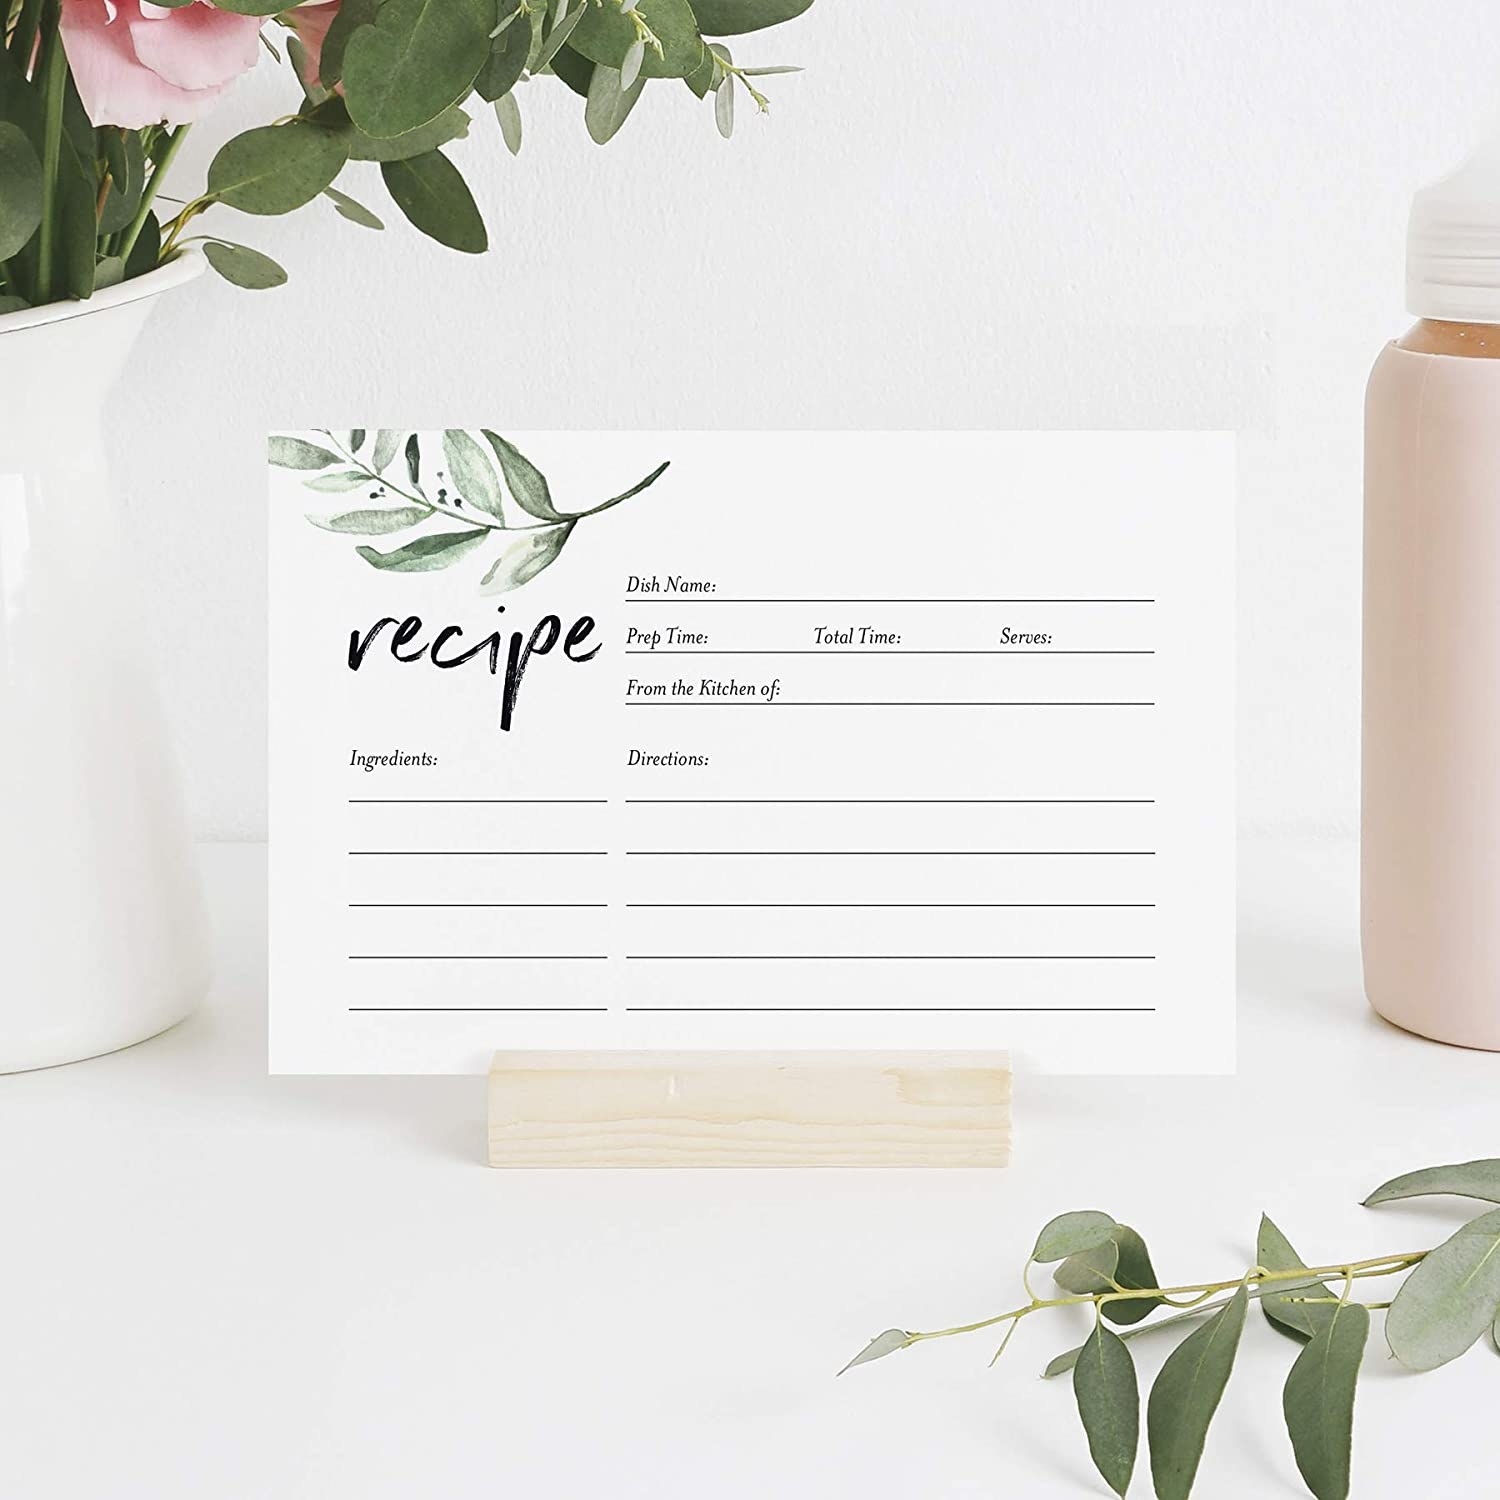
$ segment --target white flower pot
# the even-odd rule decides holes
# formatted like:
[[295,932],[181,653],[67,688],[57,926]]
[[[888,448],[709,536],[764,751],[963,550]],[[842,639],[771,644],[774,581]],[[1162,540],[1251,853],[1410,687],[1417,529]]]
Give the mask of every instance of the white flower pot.
[[0,316],[0,1072],[48,1066],[111,1051],[148,1038],[181,1020],[203,995],[210,975],[206,919],[175,770],[134,604],[150,577],[130,561],[99,433],[106,400],[158,295],[198,276],[202,257],[189,253],[145,276],[103,291],[86,303],[64,303]]

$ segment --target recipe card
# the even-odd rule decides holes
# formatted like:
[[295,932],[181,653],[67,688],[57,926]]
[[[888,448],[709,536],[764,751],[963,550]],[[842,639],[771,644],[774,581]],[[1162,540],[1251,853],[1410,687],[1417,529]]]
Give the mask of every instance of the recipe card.
[[270,1047],[273,1072],[482,1072],[495,1049],[1006,1049],[1031,1070],[1115,1073],[1232,1071],[1234,1028],[1234,447],[1229,435],[1193,433],[520,432],[315,429],[270,438]]

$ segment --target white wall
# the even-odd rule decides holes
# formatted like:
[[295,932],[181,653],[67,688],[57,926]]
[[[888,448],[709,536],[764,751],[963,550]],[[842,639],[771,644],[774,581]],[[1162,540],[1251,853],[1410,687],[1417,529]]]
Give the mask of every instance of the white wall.
[[[290,286],[264,295],[204,283],[161,308],[112,414],[113,442],[132,493],[136,539],[156,570],[146,597],[201,833],[260,837],[265,822],[265,611],[262,440],[267,427],[318,424],[703,427],[1231,426],[1245,430],[1241,529],[1241,813],[1248,822],[1347,825],[1356,810],[1360,405],[1365,372],[1382,340],[1400,331],[1403,222],[1410,190],[1453,163],[1500,103],[1500,13],[1490,0],[1122,4],[996,0],[954,6],[823,0],[789,28],[738,44],[737,61],[805,63],[805,75],[771,79],[775,115],[742,120],[728,144],[684,89],[657,85],[608,149],[587,141],[577,99],[552,79],[525,88],[526,147],[512,162],[488,117],[458,149],[490,222],[493,253],[477,260],[442,251],[395,221],[383,237],[353,228],[322,204],[282,222],[215,213],[217,230],[272,250],[291,270]],[[282,108],[289,82],[262,65],[185,153],[184,180],[196,184],[214,143]],[[354,189],[378,202],[378,178]]]

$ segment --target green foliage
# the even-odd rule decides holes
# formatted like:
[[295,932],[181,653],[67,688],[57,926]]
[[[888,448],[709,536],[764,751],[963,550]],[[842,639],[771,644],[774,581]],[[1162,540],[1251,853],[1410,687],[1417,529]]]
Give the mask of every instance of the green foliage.
[[[742,91],[762,110],[767,104],[754,79],[796,70],[781,66],[740,67],[714,37],[759,32],[800,15],[812,0],[452,0],[344,0],[325,36],[316,67],[302,38],[288,33],[281,49],[270,42],[270,28],[291,28],[294,8],[279,0],[213,0],[222,9],[265,19],[267,47],[291,75],[295,100],[276,123],[255,127],[227,142],[214,156],[203,191],[185,199],[160,192],[189,127],[92,125],[71,77],[48,3],[15,0],[0,47],[0,307],[14,310],[145,274],[196,238],[214,269],[236,285],[259,290],[284,283],[285,271],[266,255],[218,235],[188,233],[198,217],[225,207],[261,216],[286,214],[326,195],[342,218],[367,229],[383,228],[381,214],[334,185],[348,162],[378,162],[387,188],[408,224],[444,245],[471,254],[488,248],[481,215],[457,165],[441,149],[469,134],[468,100],[475,96],[493,105],[500,139],[512,154],[522,146],[522,87],[555,78],[582,99],[582,123],[593,141],[607,144],[621,129],[650,81],[679,78],[709,107],[721,135],[733,131],[736,93]],[[182,9],[190,0],[167,0],[168,9]]]
[[[523,586],[553,564],[580,523],[649,488],[668,467],[665,462],[628,490],[583,510],[565,513],[554,507],[545,475],[508,440],[491,431],[445,430],[440,437],[440,458],[423,449],[423,434],[380,429],[373,439],[363,428],[339,435],[327,429],[310,438],[280,434],[270,439],[269,463],[305,474],[304,487],[322,496],[364,492],[367,505],[307,517],[320,530],[373,537],[415,532],[388,552],[364,544],[355,548],[356,555],[372,567],[389,572],[426,572],[445,569],[481,552],[486,565],[476,584],[481,595],[505,594]],[[511,503],[533,520],[513,525],[505,507]],[[426,529],[435,521],[444,529]]]
[[[1136,1231],[1097,1209],[1061,1213],[1042,1227],[1021,1275],[1028,1301],[999,1315],[930,1333],[887,1329],[844,1367],[868,1363],[932,1339],[1003,1328],[1002,1353],[1023,1319],[1072,1305],[1092,1309],[1095,1329],[1085,1342],[1054,1357],[1043,1371],[1048,1378],[1072,1371],[1075,1398],[1095,1468],[1116,1494],[1127,1494],[1139,1443],[1139,1397],[1131,1340],[1175,1334],[1181,1338],[1160,1367],[1147,1401],[1146,1424],[1153,1487],[1158,1500],[1186,1500],[1195,1490],[1209,1432],[1234,1367],[1251,1301],[1260,1300],[1269,1325],[1300,1345],[1282,1391],[1282,1411],[1296,1467],[1315,1500],[1345,1500],[1349,1494],[1355,1393],[1375,1311],[1385,1311],[1387,1343],[1396,1359],[1412,1372],[1435,1369],[1462,1355],[1487,1333],[1500,1353],[1500,1207],[1475,1217],[1434,1249],[1308,1266],[1269,1216],[1260,1218],[1253,1264],[1233,1277],[1166,1286],[1159,1283],[1144,1242]],[[1443,1193],[1492,1203],[1500,1192],[1500,1161],[1486,1160],[1425,1169],[1393,1179],[1370,1195],[1368,1205]],[[1389,1301],[1365,1302],[1355,1295],[1367,1279],[1405,1278]],[[1060,1296],[1036,1292],[1028,1275],[1036,1264],[1051,1264]],[[1116,1334],[1109,1322],[1136,1324]]]

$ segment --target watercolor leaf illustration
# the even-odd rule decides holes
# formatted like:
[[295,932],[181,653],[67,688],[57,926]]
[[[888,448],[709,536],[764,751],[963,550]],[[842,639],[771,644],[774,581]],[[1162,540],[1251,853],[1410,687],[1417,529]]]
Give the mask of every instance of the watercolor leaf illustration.
[[354,553],[370,566],[385,572],[427,572],[448,568],[476,554],[486,564],[477,589],[484,596],[503,594],[524,586],[554,563],[579,523],[631,498],[653,485],[670,465],[666,460],[629,488],[581,510],[566,511],[555,505],[546,475],[511,442],[490,429],[442,431],[437,451],[423,449],[423,433],[394,429],[318,430],[309,437],[277,434],[269,439],[270,464],[302,473],[304,487],[318,495],[359,495],[363,503],[353,508],[307,514],[308,521],[322,530],[364,538],[398,538],[396,545],[382,548],[363,541]]

